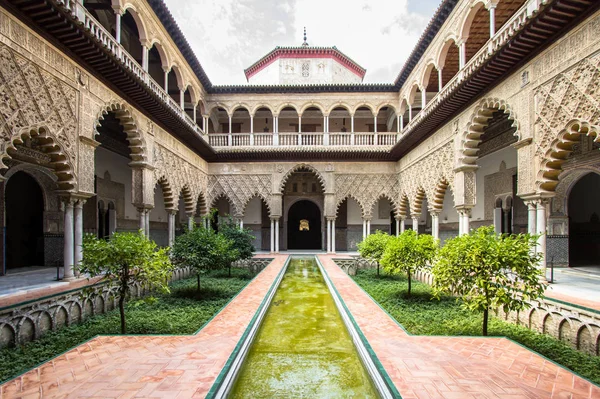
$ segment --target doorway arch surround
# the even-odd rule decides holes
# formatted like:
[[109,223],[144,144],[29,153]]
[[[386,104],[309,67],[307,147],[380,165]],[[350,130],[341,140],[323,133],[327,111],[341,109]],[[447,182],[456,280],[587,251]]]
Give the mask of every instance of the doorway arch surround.
[[304,201],[311,203],[315,206],[319,213],[319,247],[314,249],[321,251],[324,247],[324,240],[326,236],[326,230],[325,232],[326,223],[324,223],[324,200],[323,196],[313,197],[302,196],[296,197],[292,197],[286,196],[284,203],[284,212],[282,229],[283,234],[280,236],[284,238],[281,241],[282,249],[289,249],[290,237],[289,238],[290,220],[289,218],[290,214],[290,210],[297,204]]

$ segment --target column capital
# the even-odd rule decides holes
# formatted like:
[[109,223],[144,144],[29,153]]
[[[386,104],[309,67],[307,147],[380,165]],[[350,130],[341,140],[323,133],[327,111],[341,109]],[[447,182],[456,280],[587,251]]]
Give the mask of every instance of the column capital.
[[326,220],[330,221],[334,221],[338,218],[336,217],[327,217]]
[[276,222],[279,221],[280,217],[278,216],[276,217],[270,217],[270,219],[272,222]]
[[455,208],[459,214],[460,215],[465,215],[470,216],[473,207],[471,206],[457,206]]

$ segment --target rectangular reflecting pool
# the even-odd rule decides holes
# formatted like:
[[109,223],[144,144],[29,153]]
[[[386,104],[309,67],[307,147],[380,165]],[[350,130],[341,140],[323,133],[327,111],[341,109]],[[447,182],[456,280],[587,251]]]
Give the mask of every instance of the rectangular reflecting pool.
[[368,374],[363,365],[315,260],[311,258],[293,258],[290,263],[262,323],[229,397],[237,398],[379,398],[378,394]]

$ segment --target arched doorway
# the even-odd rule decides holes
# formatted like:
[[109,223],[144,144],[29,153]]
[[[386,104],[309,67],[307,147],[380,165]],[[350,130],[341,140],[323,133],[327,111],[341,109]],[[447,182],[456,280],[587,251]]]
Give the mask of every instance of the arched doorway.
[[600,175],[593,173],[589,173],[581,178],[572,188],[568,198],[569,232],[569,266],[581,266],[598,265],[600,262]]
[[34,178],[24,172],[20,171],[11,176],[6,184],[5,198],[6,214],[6,268],[10,269],[31,266],[44,266],[44,260],[43,221],[44,205],[43,193],[41,188]]
[[301,200],[294,203],[290,208],[288,212],[288,220],[287,224],[288,232],[288,249],[304,249],[309,250],[313,249],[318,250],[322,250],[321,227],[321,213],[318,206],[314,202],[307,200]]

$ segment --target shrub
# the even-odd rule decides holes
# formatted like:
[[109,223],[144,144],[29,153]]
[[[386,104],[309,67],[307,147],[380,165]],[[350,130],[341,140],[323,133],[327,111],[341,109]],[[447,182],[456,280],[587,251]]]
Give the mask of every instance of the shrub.
[[129,296],[130,284],[137,283],[143,286],[146,285],[162,291],[168,291],[167,279],[172,275],[172,267],[167,254],[168,248],[158,249],[156,243],[146,238],[142,233],[114,233],[109,240],[98,239],[92,234],[85,235],[83,242],[83,258],[81,264],[77,266],[81,273],[88,274],[92,277],[103,275],[109,285],[119,286],[117,292],[121,322],[121,333],[126,334],[126,323],[124,303]]
[[433,289],[436,296],[444,293],[457,295],[461,298],[463,306],[471,310],[483,312],[482,334],[487,335],[489,309],[502,307],[505,312],[524,309],[529,306],[529,301],[540,297],[544,291],[544,286],[541,281],[541,271],[537,268],[541,255],[532,251],[536,244],[536,237],[528,234],[504,235],[496,235],[493,226],[484,226],[467,234],[450,239],[440,251],[438,259],[432,270],[434,277]]
[[384,252],[381,263],[385,270],[391,274],[396,274],[402,272],[407,273],[408,283],[408,296],[411,296],[411,274],[427,265],[434,257],[436,252],[437,246],[432,236],[425,234],[418,234],[412,230],[406,230],[400,236],[391,238],[388,243]]
[[388,243],[393,237],[388,234],[378,230],[373,234],[366,237],[362,242],[358,243],[358,251],[362,258],[377,261],[377,274],[379,277],[379,268],[381,259],[384,253],[386,247]]

